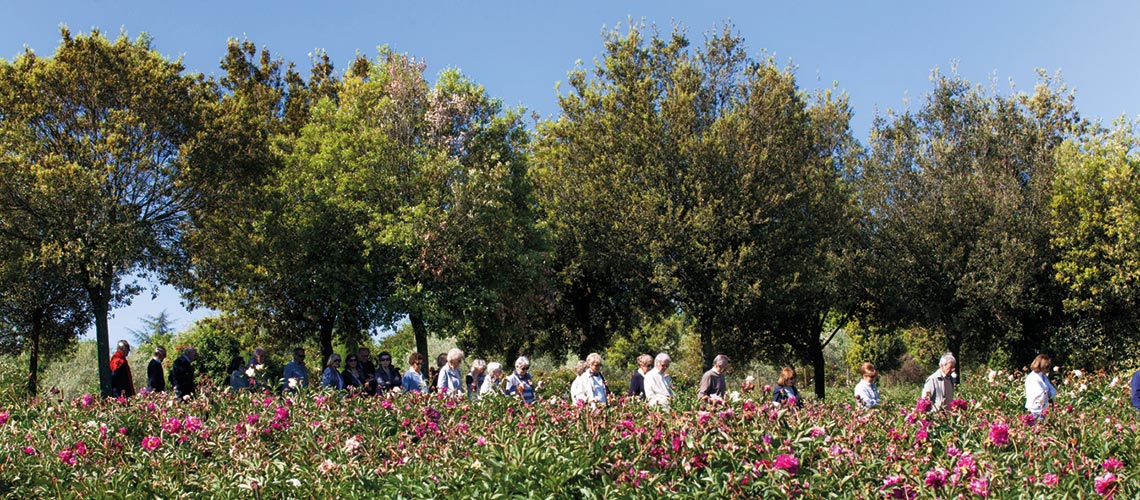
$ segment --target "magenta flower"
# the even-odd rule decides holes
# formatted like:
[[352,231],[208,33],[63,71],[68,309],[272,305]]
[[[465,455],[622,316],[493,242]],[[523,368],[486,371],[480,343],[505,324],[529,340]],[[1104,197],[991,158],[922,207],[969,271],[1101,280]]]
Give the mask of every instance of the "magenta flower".
[[203,428],[202,421],[198,417],[190,416],[185,419],[184,423],[184,427],[187,432],[195,432]]
[[8,422],[10,418],[10,414],[6,411],[0,411],[0,425],[4,425]]
[[800,461],[794,456],[786,454],[779,454],[776,458],[773,464],[773,469],[782,470],[793,476],[797,474]]
[[928,412],[933,408],[933,403],[929,399],[923,398],[917,401],[915,409],[918,412],[923,413]]
[[162,424],[163,431],[169,434],[177,432],[182,429],[182,425],[181,421],[177,418],[170,418]]
[[989,488],[988,479],[982,475],[971,480],[968,485],[968,489],[975,494],[982,497],[988,497],[990,491]]
[[85,394],[80,397],[81,406],[87,407],[92,404],[94,400],[94,396],[90,394]]
[[1123,468],[1123,463],[1119,460],[1115,458],[1110,457],[1102,463],[1102,467],[1108,472],[1115,472]]
[[75,455],[69,447],[59,452],[58,456],[62,462],[66,464],[71,466],[75,466],[77,462],[77,459]]
[[1002,422],[991,424],[988,435],[989,441],[996,446],[1003,446],[1009,443],[1009,426]]
[[709,420],[711,416],[711,413],[707,411],[698,411],[698,424],[702,425],[706,424]]
[[155,436],[147,436],[142,439],[141,446],[142,448],[148,451],[153,451],[161,446],[162,442],[160,438]]
[[949,409],[954,410],[960,410],[967,409],[968,405],[967,401],[960,399],[953,399],[949,404]]
[[23,452],[28,455],[34,456],[38,454],[37,453],[36,448],[28,446],[30,447],[25,447],[23,448]]
[[1057,475],[1052,473],[1045,473],[1042,479],[1042,483],[1048,487],[1054,487],[1059,483],[1059,479]]
[[947,478],[949,475],[949,471],[940,467],[939,468],[933,469],[927,472],[925,476],[925,486],[933,488],[940,488],[945,486]]
[[1118,477],[1110,471],[1101,476],[1096,477],[1094,485],[1097,493],[1106,499],[1112,500],[1115,495],[1118,491],[1119,487]]
[[482,436],[480,436],[477,440],[475,444],[478,446],[484,446],[487,444],[486,439]]

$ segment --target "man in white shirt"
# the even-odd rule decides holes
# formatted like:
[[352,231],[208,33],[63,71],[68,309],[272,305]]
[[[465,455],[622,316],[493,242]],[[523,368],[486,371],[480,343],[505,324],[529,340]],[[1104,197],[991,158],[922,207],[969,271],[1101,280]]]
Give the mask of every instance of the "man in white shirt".
[[590,353],[585,360],[586,369],[574,380],[571,389],[571,398],[573,402],[578,402],[594,404],[607,404],[607,388],[601,374],[601,356],[596,353]]
[[671,387],[671,381],[666,372],[671,360],[668,354],[662,352],[657,355],[655,359],[654,368],[645,374],[645,392],[647,403],[650,407],[660,407],[667,410],[669,407],[669,402],[673,394]]

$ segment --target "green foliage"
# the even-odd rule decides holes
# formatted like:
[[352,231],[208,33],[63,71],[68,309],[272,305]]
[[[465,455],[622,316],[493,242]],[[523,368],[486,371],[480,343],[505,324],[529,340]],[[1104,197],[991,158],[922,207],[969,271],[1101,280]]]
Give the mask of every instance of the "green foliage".
[[864,276],[879,308],[877,315],[887,324],[920,326],[945,336],[948,349],[961,357],[962,350],[982,352],[1000,344],[1019,357],[1040,348],[1060,309],[1060,296],[1052,278],[1054,254],[1050,249],[1048,209],[1055,166],[1054,153],[1063,140],[1085,127],[1075,110],[1071,91],[1044,75],[1033,94],[995,95],[956,76],[934,73],[934,86],[919,111],[877,118],[870,140],[870,155],[858,179],[868,232]]
[[667,352],[677,361],[678,349],[681,345],[682,337],[693,336],[691,318],[682,313],[664,317],[659,321],[645,323],[634,330],[628,335],[617,338],[603,354],[603,361],[614,370],[629,374],[638,367],[637,358],[642,354],[653,356],[661,352]]
[[184,75],[180,62],[168,60],[152,48],[150,37],[108,39],[99,32],[75,36],[63,27],[60,46],[50,58],[41,58],[29,50],[11,62],[0,61],[0,150],[4,151],[0,174],[5,181],[0,218],[0,232],[38,247],[37,260],[46,265],[58,266],[69,284],[86,292],[94,315],[99,353],[100,384],[103,394],[110,394],[107,316],[109,309],[138,292],[138,287],[122,280],[133,273],[159,271],[168,265],[172,247],[194,196],[181,180],[184,148],[189,146],[197,130],[197,107],[212,94],[195,76]]
[[168,348],[168,358],[172,360],[181,355],[184,348],[193,347],[198,351],[198,357],[193,363],[195,371],[207,375],[215,384],[225,385],[229,375],[228,366],[235,355],[241,355],[248,360],[252,350],[243,347],[234,332],[227,329],[225,321],[212,317],[207,317],[197,321],[185,331],[178,334]]
[[896,331],[872,325],[867,327],[856,321],[851,321],[846,328],[847,334],[850,338],[850,346],[846,354],[846,361],[851,373],[858,375],[860,366],[866,362],[871,362],[879,372],[888,372],[899,368],[901,358],[907,351],[907,346],[904,340],[904,335]]
[[1140,331],[1140,313],[1136,306],[1140,293],[1140,201],[1140,156],[1133,124],[1122,122],[1112,131],[1064,144],[1057,150],[1058,174],[1054,182],[1052,244],[1060,256],[1054,267],[1057,280],[1066,292],[1064,307],[1076,320],[1062,330],[1055,343],[1058,352],[1072,353],[1074,361],[1102,366],[1113,360],[1135,355],[1134,345]]

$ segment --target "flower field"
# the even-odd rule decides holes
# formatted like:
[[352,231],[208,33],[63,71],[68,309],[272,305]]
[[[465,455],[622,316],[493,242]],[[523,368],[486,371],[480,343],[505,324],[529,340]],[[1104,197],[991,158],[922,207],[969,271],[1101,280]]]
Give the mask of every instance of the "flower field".
[[[1139,419],[1128,404],[1125,376],[1086,375],[1057,380],[1058,401],[1045,423],[1034,423],[1023,414],[1022,377],[1001,374],[962,385],[952,408],[940,413],[918,414],[913,400],[891,401],[872,411],[857,410],[844,402],[806,403],[801,410],[774,407],[760,391],[718,407],[703,407],[682,394],[669,413],[649,412],[640,401],[622,399],[605,408],[581,408],[553,398],[530,407],[501,397],[475,402],[430,396],[396,395],[388,398],[346,397],[325,392],[289,396],[217,393],[179,404],[161,395],[146,395],[128,400],[100,400],[90,396],[25,402],[9,396],[0,403],[0,495],[12,498],[442,498],[637,498],[1110,498],[1131,499],[1140,494],[1136,471],[1140,456]],[[845,393],[831,395],[835,401],[847,401]]]

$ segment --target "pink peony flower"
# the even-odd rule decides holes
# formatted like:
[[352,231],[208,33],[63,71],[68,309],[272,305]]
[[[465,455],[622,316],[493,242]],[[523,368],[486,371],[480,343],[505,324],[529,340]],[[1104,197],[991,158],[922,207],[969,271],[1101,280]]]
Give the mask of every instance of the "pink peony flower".
[[1108,472],[1115,472],[1123,468],[1123,463],[1119,460],[1115,458],[1110,457],[1102,463],[1102,467]]
[[1009,425],[999,422],[991,425],[989,430],[988,437],[989,441],[996,446],[1003,446],[1009,443]]
[[175,433],[182,429],[182,424],[180,420],[176,418],[170,418],[162,424],[163,431],[169,434],[171,433]]
[[990,491],[989,486],[988,479],[982,475],[971,480],[968,485],[968,489],[975,494],[982,497],[988,497]]
[[148,451],[153,451],[161,446],[162,443],[161,438],[154,436],[147,436],[143,438],[141,443],[141,447]]
[[1096,477],[1094,485],[1097,493],[1108,500],[1112,500],[1119,489],[1118,477],[1110,471],[1101,476]]
[[927,472],[925,476],[925,485],[932,488],[940,488],[946,485],[946,481],[950,471],[940,467],[939,468],[933,469]]
[[706,424],[709,420],[711,416],[711,413],[707,411],[698,411],[698,424],[702,425]]
[[928,412],[933,408],[933,403],[929,399],[923,398],[917,401],[915,408],[916,411],[922,413]]
[[85,394],[80,397],[81,406],[86,407],[90,406],[94,401],[94,397],[90,394]]
[[1057,475],[1052,473],[1045,473],[1042,479],[1042,483],[1048,487],[1054,487],[1059,483],[1059,479]]
[[954,410],[962,410],[968,408],[968,404],[967,401],[960,399],[953,399],[949,404],[949,409]]
[[186,431],[190,433],[195,432],[203,428],[202,421],[198,417],[190,416],[185,418],[183,425]]
[[0,411],[0,425],[4,425],[8,422],[10,418],[10,414],[6,411]]
[[477,440],[475,444],[478,446],[484,446],[487,444],[486,439],[482,436],[480,436]]
[[37,453],[36,448],[28,446],[30,447],[25,447],[23,448],[23,452],[28,455],[34,456],[38,454]]
[[797,474],[800,463],[796,457],[786,454],[780,454],[775,459],[773,463],[773,469],[782,470],[793,476]]

